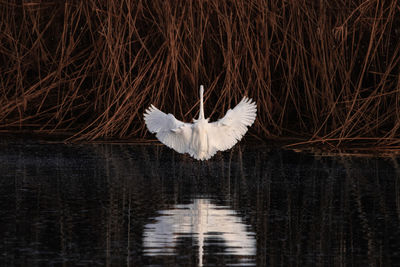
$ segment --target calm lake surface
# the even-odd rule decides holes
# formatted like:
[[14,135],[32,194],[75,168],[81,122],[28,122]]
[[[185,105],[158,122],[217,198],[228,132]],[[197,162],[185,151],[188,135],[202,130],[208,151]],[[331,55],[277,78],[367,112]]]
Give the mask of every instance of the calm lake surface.
[[0,146],[0,266],[74,266],[314,266],[400,266],[400,160],[396,158],[384,158],[322,157],[282,150],[261,145],[236,145],[233,150],[219,154],[206,162],[199,162],[158,145],[87,144],[83,145],[49,144],[26,140],[2,140]]

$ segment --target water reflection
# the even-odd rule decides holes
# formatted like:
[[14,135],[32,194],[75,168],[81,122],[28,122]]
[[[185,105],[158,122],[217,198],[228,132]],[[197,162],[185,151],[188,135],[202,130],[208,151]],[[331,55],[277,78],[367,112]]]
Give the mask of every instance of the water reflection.
[[159,211],[160,216],[155,218],[155,223],[146,224],[144,234],[144,254],[149,256],[170,255],[175,254],[175,248],[178,243],[183,243],[182,238],[193,238],[198,245],[198,258],[199,266],[203,266],[204,248],[218,246],[223,247],[221,254],[241,256],[240,263],[245,265],[249,261],[245,256],[255,256],[256,248],[255,233],[251,232],[235,211],[226,206],[219,206],[212,204],[210,199],[200,198],[195,198],[191,204],[174,205],[173,209]]
[[399,159],[353,158],[347,157],[325,158],[279,150],[263,146],[237,146],[229,152],[216,155],[211,161],[200,163],[161,146],[145,145],[78,145],[44,144],[27,140],[6,141],[1,139],[0,147],[0,266],[40,266],[44,265],[87,266],[224,266],[228,265],[285,266],[366,266],[370,265],[395,266],[400,260],[400,183]]

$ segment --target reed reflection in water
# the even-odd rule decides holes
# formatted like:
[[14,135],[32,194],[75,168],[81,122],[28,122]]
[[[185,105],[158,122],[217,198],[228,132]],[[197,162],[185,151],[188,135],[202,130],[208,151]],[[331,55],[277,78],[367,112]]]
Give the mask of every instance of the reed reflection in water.
[[146,145],[79,145],[47,144],[26,140],[3,140],[0,145],[0,265],[9,266],[71,265],[142,266],[226,266],[240,265],[275,266],[366,266],[396,266],[400,259],[400,183],[399,160],[395,158],[316,157],[267,147],[241,144],[228,152],[219,154],[210,161],[201,163],[160,146]]

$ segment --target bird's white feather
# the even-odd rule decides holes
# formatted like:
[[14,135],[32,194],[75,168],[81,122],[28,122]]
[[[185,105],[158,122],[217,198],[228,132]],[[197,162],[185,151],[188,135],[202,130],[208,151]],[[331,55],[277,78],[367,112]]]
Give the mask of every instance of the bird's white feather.
[[256,116],[257,108],[255,102],[245,96],[240,103],[233,109],[229,109],[225,116],[216,122],[210,123],[204,118],[203,99],[203,88],[201,85],[200,90],[200,114],[198,120],[194,120],[193,124],[189,123],[185,123],[178,120],[171,114],[165,114],[152,105],[145,112],[144,117],[147,127],[151,133],[156,133],[156,137],[164,144],[180,153],[186,153],[198,160],[206,160],[212,157],[217,151],[221,151],[229,149],[235,145],[243,136],[247,131],[248,127],[254,123]]
[[180,153],[188,153],[188,148],[190,140],[192,133],[191,124],[182,122],[178,120],[171,114],[166,114],[152,105],[145,111],[144,117],[145,121],[148,128],[151,133],[156,133],[156,137],[164,144]]
[[229,109],[224,117],[217,121],[209,124],[209,129],[208,133],[210,137],[210,144],[211,150],[217,150],[221,151],[229,149],[235,145],[244,135],[247,131],[249,126],[250,126],[254,123],[256,116],[257,108],[255,103],[250,98],[244,97],[240,103],[233,109]]

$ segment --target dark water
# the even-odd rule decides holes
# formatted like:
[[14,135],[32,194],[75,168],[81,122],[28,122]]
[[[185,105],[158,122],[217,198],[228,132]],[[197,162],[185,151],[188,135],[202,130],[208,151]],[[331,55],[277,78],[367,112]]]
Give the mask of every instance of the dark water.
[[0,144],[0,266],[96,266],[349,266],[400,266],[400,183],[399,160],[395,158],[382,159],[317,157],[260,146],[241,145],[228,152],[220,154],[205,163],[195,161],[161,146],[149,145],[79,145],[41,144],[37,142],[7,140]]

